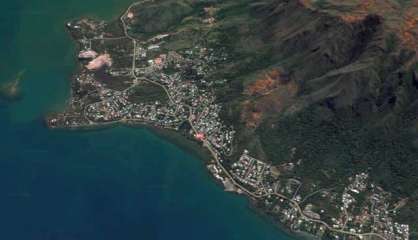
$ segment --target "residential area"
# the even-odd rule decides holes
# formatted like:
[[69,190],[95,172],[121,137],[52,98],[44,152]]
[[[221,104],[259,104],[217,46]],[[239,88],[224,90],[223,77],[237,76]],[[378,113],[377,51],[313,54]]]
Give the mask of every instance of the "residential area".
[[[110,30],[106,23],[85,19],[68,23],[67,27],[79,45],[79,55],[80,69],[72,81],[72,95],[67,111],[51,115],[46,121],[51,128],[86,128],[118,123],[135,124],[148,124],[160,128],[177,130],[186,125],[189,136],[199,142],[210,151],[213,159],[207,166],[215,178],[221,181],[227,190],[245,194],[255,201],[272,217],[296,231],[302,231],[321,237],[325,235],[337,239],[372,239],[393,240],[409,239],[409,226],[395,221],[396,213],[390,194],[371,182],[367,173],[362,172],[349,178],[345,186],[334,189],[311,189],[311,193],[306,194],[301,192],[304,183],[296,177],[288,177],[287,171],[291,168],[297,167],[297,163],[289,162],[286,167],[274,166],[251,156],[249,151],[245,150],[237,160],[230,165],[225,161],[233,151],[235,132],[233,126],[225,125],[220,116],[223,107],[217,101],[212,84],[206,77],[210,72],[216,71],[216,66],[229,58],[225,53],[199,44],[185,50],[176,51],[165,47],[171,38],[171,33],[157,35],[145,40],[138,40],[127,34],[127,28],[120,32]],[[129,11],[121,20],[129,19]],[[213,23],[213,18],[205,22]],[[321,205],[320,201],[328,203]]]

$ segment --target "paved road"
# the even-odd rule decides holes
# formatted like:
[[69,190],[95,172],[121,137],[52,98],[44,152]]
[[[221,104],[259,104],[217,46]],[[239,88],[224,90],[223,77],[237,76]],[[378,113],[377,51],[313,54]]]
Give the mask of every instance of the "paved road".
[[[213,147],[211,143],[205,139],[203,141],[203,146],[207,148],[213,156],[216,163],[222,170],[224,173],[234,185],[251,197],[255,199],[260,199],[271,195],[275,195],[287,201],[298,211],[302,218],[308,221],[315,222],[320,224],[326,227],[330,231],[344,234],[358,237],[361,239],[368,236],[372,236],[377,237],[383,240],[388,240],[383,236],[377,233],[369,232],[371,233],[355,233],[339,229],[335,229],[323,221],[311,218],[305,215],[299,204],[295,201],[279,193],[267,194],[262,195],[258,195],[252,192],[236,181],[233,177],[220,161],[217,151]],[[136,2],[130,5],[124,14],[120,17],[123,27],[124,32],[126,37],[130,38],[134,44],[134,57],[132,67],[132,72],[134,77],[137,78],[135,74],[135,61],[136,43],[137,39],[129,35],[127,26],[123,18],[131,11],[132,7],[148,2],[153,0],[144,0],[142,1]],[[189,116],[188,121],[191,127],[195,134],[199,133],[198,132],[191,119],[193,114],[193,107],[187,106],[189,109]],[[163,85],[151,80],[147,79],[146,80],[163,88],[168,97],[172,104],[176,104],[167,89]]]

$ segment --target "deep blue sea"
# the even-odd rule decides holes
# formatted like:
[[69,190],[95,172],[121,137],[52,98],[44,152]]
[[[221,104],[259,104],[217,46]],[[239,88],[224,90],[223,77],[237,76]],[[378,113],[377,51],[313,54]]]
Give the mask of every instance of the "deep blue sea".
[[13,103],[0,103],[0,240],[158,240],[167,239],[196,240],[285,240],[292,239],[270,222],[249,209],[247,199],[226,192],[211,179],[202,161],[146,129],[121,127],[96,131],[50,131],[43,125],[42,118],[46,112],[62,109],[69,94],[69,77],[75,69],[74,56],[74,46],[64,28],[66,21],[83,16],[90,16],[108,19],[117,18],[132,0],[16,0],[2,2],[0,20],[0,83],[14,78],[19,71],[26,70],[22,82],[23,100]]

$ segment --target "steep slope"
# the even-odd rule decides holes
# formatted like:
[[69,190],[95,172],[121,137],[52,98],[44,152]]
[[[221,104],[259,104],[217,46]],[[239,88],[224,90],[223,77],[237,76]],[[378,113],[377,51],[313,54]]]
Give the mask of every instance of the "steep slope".
[[[297,148],[294,158],[302,161],[298,173],[303,179],[324,186],[360,170],[368,170],[374,179],[397,196],[410,199],[406,207],[413,210],[403,212],[404,218],[416,223],[416,201],[418,193],[418,146],[417,142],[418,110],[416,36],[417,1],[398,2],[394,1],[315,1],[275,0],[230,4],[225,6],[217,30],[223,34],[221,40],[229,44],[234,62],[228,69],[229,84],[219,94],[219,99],[225,104],[224,119],[234,124],[238,130],[238,139],[234,159],[246,148],[259,158],[278,164],[288,161]],[[271,71],[285,72],[288,79],[284,82],[269,77],[264,81]]]
[[[297,167],[291,177],[303,181],[302,193],[306,195],[321,188],[329,188],[341,185],[353,175],[362,172],[369,173],[373,182],[381,186],[401,202],[399,218],[411,226],[411,238],[417,238],[418,210],[416,204],[418,200],[418,67],[417,63],[418,31],[418,0],[344,0],[228,0],[224,1],[170,0],[155,0],[133,7],[127,17],[131,34],[139,38],[146,38],[165,33],[172,33],[165,50],[191,52],[194,46],[203,45],[212,51],[224,60],[214,64],[215,71],[208,71],[204,82],[211,82],[222,110],[222,121],[236,130],[233,151],[224,162],[233,164],[246,149],[256,158],[280,168],[290,162]],[[322,207],[320,200],[314,203]],[[197,74],[190,70],[190,75]]]

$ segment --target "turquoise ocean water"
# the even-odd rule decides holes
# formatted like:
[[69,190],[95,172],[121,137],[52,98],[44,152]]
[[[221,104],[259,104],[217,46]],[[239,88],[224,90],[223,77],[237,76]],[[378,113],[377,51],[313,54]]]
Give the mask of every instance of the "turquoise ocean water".
[[10,104],[0,103],[0,239],[9,240],[117,240],[193,239],[242,240],[287,240],[291,238],[267,221],[250,210],[245,198],[224,192],[210,177],[202,161],[183,151],[146,129],[133,129],[121,127],[97,131],[50,131],[43,126],[42,117],[46,112],[62,109],[69,94],[69,77],[75,69],[74,58],[74,47],[63,25],[69,20],[83,16],[90,16],[107,19],[116,18],[133,0],[16,0],[3,2],[0,18],[0,82],[11,80],[20,70],[26,70],[22,84],[23,100]]

